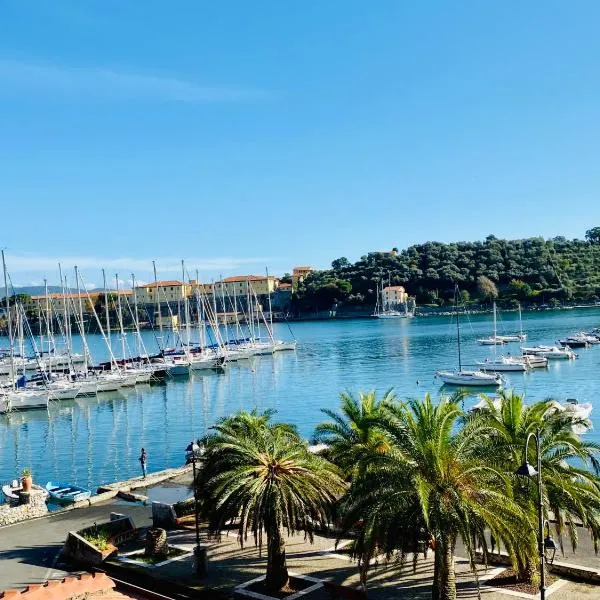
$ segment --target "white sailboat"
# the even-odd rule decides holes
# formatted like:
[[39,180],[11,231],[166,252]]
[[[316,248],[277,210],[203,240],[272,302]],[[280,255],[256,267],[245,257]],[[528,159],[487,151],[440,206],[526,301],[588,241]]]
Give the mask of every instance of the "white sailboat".
[[456,286],[455,295],[455,307],[457,331],[458,369],[453,371],[447,370],[441,370],[436,373],[436,377],[442,380],[445,384],[458,386],[481,387],[487,386],[490,387],[496,387],[502,385],[503,381],[502,377],[497,373],[487,373],[480,370],[465,370],[462,366],[460,340],[460,326],[458,306],[458,286]]
[[[497,356],[496,351],[496,345],[494,345],[494,355],[492,359],[486,359],[483,361],[476,361],[476,363],[482,371],[491,372],[524,372],[529,369],[529,365],[521,356],[517,357],[501,355],[502,356]],[[492,339],[497,339],[497,321],[496,304],[494,301],[493,306],[493,334]]]
[[[408,303],[404,303],[404,311],[399,310],[390,306],[389,302],[384,302],[383,297],[383,280],[380,280],[380,284],[377,288],[377,298],[373,316],[380,319],[389,319],[408,318],[414,316],[414,311],[409,311],[408,307]],[[389,274],[388,275],[388,286],[390,286],[391,282]]]
[[10,368],[10,386],[0,391],[0,413],[5,413],[15,410],[34,408],[43,408],[48,406],[48,394],[46,390],[34,391],[17,388],[16,381],[16,370],[14,362],[14,342],[12,326],[12,314],[8,290],[8,282],[4,251],[1,251],[2,259],[4,280],[8,335]]

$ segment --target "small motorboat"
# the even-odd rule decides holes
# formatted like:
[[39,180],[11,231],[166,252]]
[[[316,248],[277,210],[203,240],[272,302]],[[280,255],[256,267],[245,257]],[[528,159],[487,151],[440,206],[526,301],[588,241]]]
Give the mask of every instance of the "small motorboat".
[[569,337],[562,340],[558,340],[558,342],[562,347],[577,348],[587,348],[590,344],[588,340],[581,337],[576,336],[574,337]]
[[[2,493],[7,503],[13,506],[19,505],[19,494],[22,489],[21,483],[17,480],[14,480],[9,484],[2,486]],[[32,491],[39,491],[43,492],[44,500],[47,500],[49,494],[48,494],[47,490],[33,483],[32,487]]]
[[91,495],[91,491],[87,489],[74,485],[51,481],[46,484],[45,488],[49,495],[51,500],[63,504],[72,503],[88,499]]

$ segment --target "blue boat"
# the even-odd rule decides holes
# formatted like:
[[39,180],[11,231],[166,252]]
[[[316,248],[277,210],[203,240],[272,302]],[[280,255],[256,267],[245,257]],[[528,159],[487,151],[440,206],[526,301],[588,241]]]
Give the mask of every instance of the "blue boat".
[[72,503],[88,499],[91,495],[91,491],[87,489],[74,485],[49,481],[45,487],[48,492],[51,501],[57,502],[63,504]]

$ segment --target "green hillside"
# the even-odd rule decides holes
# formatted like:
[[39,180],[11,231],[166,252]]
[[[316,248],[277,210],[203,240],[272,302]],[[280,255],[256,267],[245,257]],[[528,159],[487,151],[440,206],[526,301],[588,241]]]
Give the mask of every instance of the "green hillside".
[[600,296],[600,227],[587,231],[585,240],[568,240],[562,237],[546,240],[538,237],[516,240],[499,239],[490,234],[484,241],[448,243],[430,242],[411,246],[401,251],[369,253],[353,264],[344,258],[334,260],[331,269],[315,272],[299,286],[295,304],[299,310],[327,309],[334,302],[362,305],[374,304],[379,282],[403,285],[411,296],[415,296],[419,304],[443,304],[452,300],[455,284],[459,285],[465,300],[489,300],[496,297],[505,302],[546,303],[598,300]]

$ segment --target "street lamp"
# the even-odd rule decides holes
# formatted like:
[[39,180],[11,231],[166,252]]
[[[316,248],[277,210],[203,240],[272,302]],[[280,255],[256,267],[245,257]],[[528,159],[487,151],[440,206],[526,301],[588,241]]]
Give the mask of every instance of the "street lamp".
[[[545,522],[544,518],[543,491],[542,485],[540,437],[540,429],[538,428],[535,432],[529,433],[525,446],[525,459],[523,464],[517,469],[516,474],[525,477],[532,478],[537,476],[538,490],[538,545],[540,565],[540,600],[545,600],[546,596],[545,579],[545,549],[544,526]],[[530,464],[527,459],[527,453],[529,442],[532,437],[535,439],[537,456],[537,469]],[[550,550],[550,543],[554,544],[554,552],[556,549],[556,545],[550,536],[548,530],[548,537],[547,539]]]
[[193,440],[188,447],[191,452],[191,459],[193,471],[194,499],[195,526],[196,542],[196,546],[194,550],[195,564],[195,569],[197,577],[202,577],[206,575],[205,558],[205,549],[201,548],[200,544],[199,521],[198,500],[198,496],[196,476],[197,472],[196,463],[197,456],[200,452],[200,448]]

